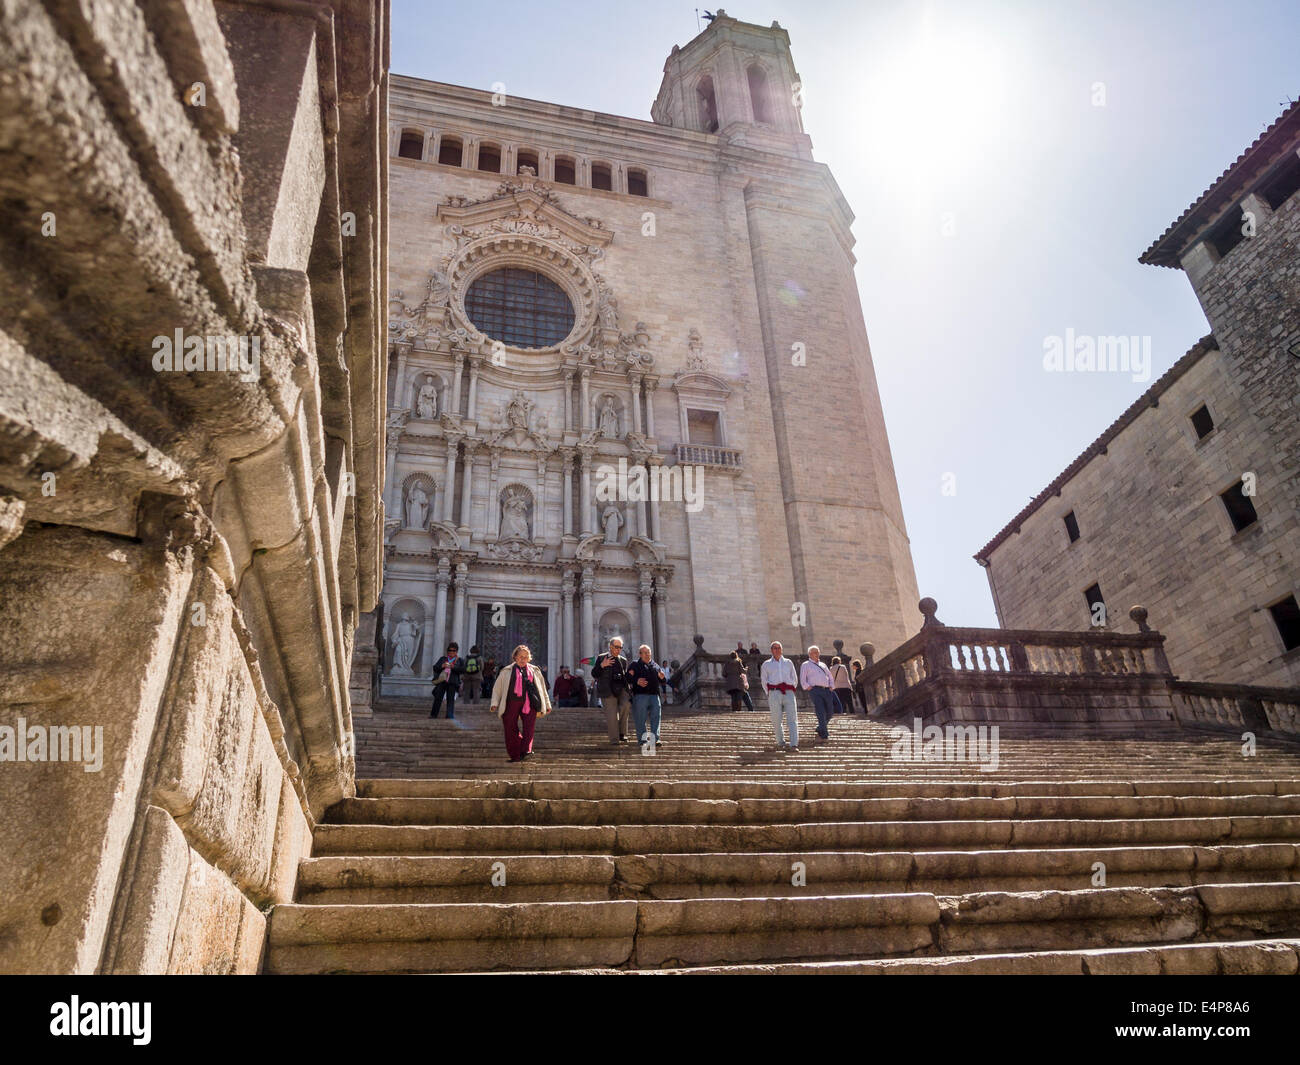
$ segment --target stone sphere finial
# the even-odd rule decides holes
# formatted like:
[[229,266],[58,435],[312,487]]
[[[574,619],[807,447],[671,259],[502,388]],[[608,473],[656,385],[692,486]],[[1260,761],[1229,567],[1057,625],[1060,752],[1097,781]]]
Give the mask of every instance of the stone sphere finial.
[[844,639],[834,639],[832,643],[835,649],[836,655],[843,657]]
[[925,597],[920,600],[918,607],[919,611],[923,614],[924,618],[922,627],[927,627],[942,624],[935,615],[937,610],[937,603],[935,599],[931,597]]
[[1139,605],[1135,605],[1130,608],[1128,613],[1131,620],[1136,623],[1140,632],[1146,632],[1151,630],[1147,623],[1148,613],[1147,609],[1143,606]]
[[863,658],[863,664],[864,668],[869,668],[873,663],[875,649],[874,644],[868,642],[860,643],[859,651]]
[[700,634],[696,634],[693,638],[693,640],[697,653],[703,653],[704,637]]

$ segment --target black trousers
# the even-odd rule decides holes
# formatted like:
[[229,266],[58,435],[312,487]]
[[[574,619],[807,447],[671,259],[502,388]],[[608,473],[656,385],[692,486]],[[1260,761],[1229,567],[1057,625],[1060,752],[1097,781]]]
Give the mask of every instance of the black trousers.
[[454,719],[454,705],[457,694],[457,690],[453,685],[441,683],[434,685],[432,710],[430,716],[435,718],[439,716],[441,707],[445,695],[447,708],[447,719]]

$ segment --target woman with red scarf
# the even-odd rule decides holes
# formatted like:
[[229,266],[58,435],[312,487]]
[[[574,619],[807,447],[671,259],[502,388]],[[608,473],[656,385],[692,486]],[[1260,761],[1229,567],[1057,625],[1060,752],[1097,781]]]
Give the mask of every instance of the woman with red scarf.
[[537,718],[550,712],[551,708],[546,681],[540,670],[531,664],[531,652],[527,645],[517,646],[512,655],[513,664],[500,670],[492,689],[491,710],[502,717],[506,745],[510,763],[519,762],[532,755],[534,729]]

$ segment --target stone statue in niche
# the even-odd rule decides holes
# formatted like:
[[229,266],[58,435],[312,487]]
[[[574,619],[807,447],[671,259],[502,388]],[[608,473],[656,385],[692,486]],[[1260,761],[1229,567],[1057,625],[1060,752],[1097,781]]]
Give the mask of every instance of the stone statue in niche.
[[416,398],[416,412],[418,418],[431,420],[437,417],[437,391],[434,379],[431,375],[425,375]]
[[623,638],[625,635],[622,624],[616,621],[607,621],[601,625],[599,646],[603,649],[608,647],[609,640],[617,636]]
[[509,489],[502,501],[501,538],[530,540],[529,517],[529,500],[526,493],[519,489]]
[[619,544],[619,532],[623,522],[622,516],[618,508],[611,503],[602,510],[601,521],[604,532],[604,543],[609,544]]
[[531,411],[532,404],[523,393],[516,391],[506,410],[506,420],[510,428],[524,430],[526,433],[529,429],[529,415]]
[[407,499],[407,528],[425,529],[428,523],[429,515],[429,498],[421,483],[417,481],[409,489]]
[[601,327],[607,329],[617,329],[618,320],[617,302],[616,297],[604,290],[599,297],[598,314]]
[[420,625],[413,620],[412,616],[409,612],[404,614],[394,633],[393,674],[413,675],[415,658],[418,641],[422,630]]
[[601,437],[618,438],[618,415],[611,397],[606,396],[599,412],[598,419],[598,426]]

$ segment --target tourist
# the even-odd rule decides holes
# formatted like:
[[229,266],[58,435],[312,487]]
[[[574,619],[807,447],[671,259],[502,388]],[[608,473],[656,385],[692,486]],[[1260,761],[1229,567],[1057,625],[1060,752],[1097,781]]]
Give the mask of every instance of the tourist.
[[520,645],[513,652],[512,665],[501,670],[493,687],[491,698],[491,710],[502,718],[506,746],[510,762],[519,762],[533,755],[534,730],[537,718],[550,712],[551,708],[544,676],[539,668],[531,664],[531,652],[527,645]]
[[623,640],[615,635],[609,641],[607,653],[598,657],[592,668],[599,696],[606,713],[607,733],[611,744],[626,743],[631,704],[627,674],[628,662],[621,654]]
[[[771,647],[772,656],[761,665],[760,679],[766,691],[778,750],[798,751],[797,707],[795,693],[797,685],[797,677],[793,662],[784,656],[781,642],[772,642]],[[783,715],[789,735],[789,741],[787,746],[782,728]]]
[[741,645],[737,651],[733,651],[728,661],[724,663],[723,672],[724,689],[731,696],[731,711],[739,711],[742,700],[747,710],[754,711],[754,706],[748,691],[748,677],[743,659],[744,649]]
[[759,656],[761,652],[755,641],[751,641],[748,652],[751,656]]
[[744,643],[738,640],[736,649],[734,653],[742,657],[747,653]]
[[830,669],[834,694],[839,704],[839,713],[851,714],[853,709],[853,695],[849,671],[839,656],[833,656]]
[[853,664],[854,670],[854,678],[853,685],[857,699],[862,707],[864,715],[869,715],[871,704],[868,697],[866,678],[867,672],[859,660],[854,660]]
[[664,659],[660,665],[666,677],[665,688],[662,699],[665,704],[681,700],[677,687],[677,674],[672,670],[668,659]]
[[816,736],[824,742],[829,739],[828,725],[836,704],[832,689],[830,669],[821,661],[819,648],[815,645],[808,647],[808,656],[800,671],[800,685],[810,693],[817,718]]
[[466,685],[466,698],[473,700],[477,691],[481,691],[483,661],[480,650],[479,645],[472,645],[469,652],[464,661],[464,669]]
[[638,649],[638,660],[632,663],[628,670],[628,677],[632,693],[632,709],[638,742],[648,745],[653,734],[653,746],[658,747],[661,719],[661,697],[667,678],[664,668],[653,661],[651,647],[642,644]]
[[498,671],[497,663],[492,656],[487,656],[484,661],[480,686],[480,698],[485,700],[489,698],[492,686],[495,681]]
[[454,719],[454,708],[455,700],[459,692],[464,671],[464,660],[458,656],[458,644],[454,642],[448,644],[446,654],[438,659],[434,665],[433,674],[435,681],[433,688],[433,702],[430,717],[435,718],[439,716],[444,697],[446,701],[448,719]]
[[562,665],[553,688],[555,706],[560,708],[575,707],[579,705],[579,697],[578,693],[582,686],[581,679],[572,675],[567,665]]

